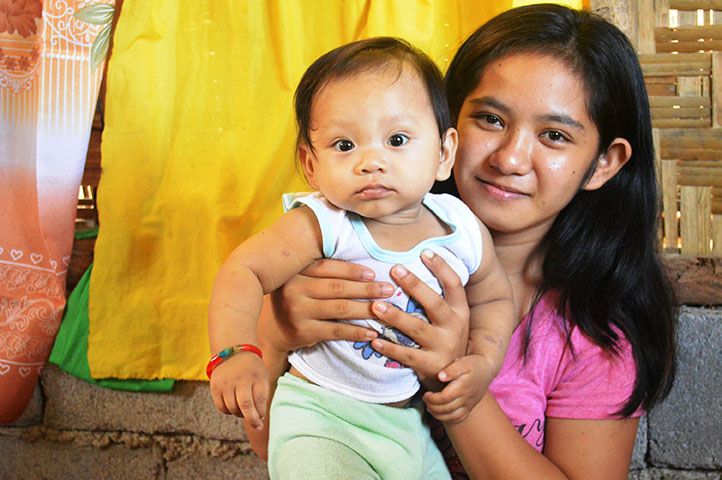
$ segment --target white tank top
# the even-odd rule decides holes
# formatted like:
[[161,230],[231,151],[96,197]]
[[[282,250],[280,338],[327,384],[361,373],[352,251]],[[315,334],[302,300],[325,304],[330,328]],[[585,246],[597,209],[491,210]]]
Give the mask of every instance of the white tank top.
[[[440,255],[459,276],[464,285],[480,265],[482,252],[481,235],[476,217],[462,201],[450,195],[427,194],[421,202],[453,232],[445,236],[428,238],[405,252],[386,250],[377,245],[360,216],[352,212],[341,210],[332,205],[319,193],[305,194],[285,194],[283,199],[286,210],[306,204],[313,211],[319,223],[322,234],[324,258],[338,259],[367,266],[376,272],[376,280],[394,283],[388,273],[394,264],[402,264],[437,292],[441,293],[440,284],[420,260],[421,251],[428,248]],[[418,378],[412,370],[384,356],[372,349],[370,342],[326,341],[291,353],[288,360],[300,373],[316,384],[333,391],[370,403],[389,403],[404,400],[413,396],[419,388]],[[416,346],[411,339],[373,319],[348,321],[374,329],[387,339],[403,345]],[[389,302],[402,310],[426,319],[423,310],[398,287]]]

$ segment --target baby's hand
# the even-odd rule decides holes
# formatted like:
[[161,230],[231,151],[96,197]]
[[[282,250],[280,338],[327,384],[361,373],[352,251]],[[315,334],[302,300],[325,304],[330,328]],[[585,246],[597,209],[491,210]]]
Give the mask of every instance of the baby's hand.
[[259,430],[263,428],[263,421],[265,417],[269,395],[269,378],[267,370],[261,359],[256,354],[249,352],[238,352],[217,366],[211,376],[210,388],[214,404],[221,412],[245,418],[254,428]]
[[439,380],[450,382],[439,392],[428,392],[424,394],[423,399],[429,412],[437,419],[443,422],[459,422],[465,419],[481,399],[486,392],[489,384],[494,377],[495,373],[493,367],[485,358],[480,355],[471,354],[457,359],[439,373]]

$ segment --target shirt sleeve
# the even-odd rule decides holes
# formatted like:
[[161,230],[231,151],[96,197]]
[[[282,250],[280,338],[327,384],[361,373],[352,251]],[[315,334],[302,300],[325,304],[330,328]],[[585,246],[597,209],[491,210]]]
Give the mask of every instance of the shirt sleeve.
[[[632,393],[636,378],[636,368],[630,344],[619,331],[620,347],[617,353],[608,352],[604,350],[575,328],[572,334],[573,350],[567,347],[563,354],[552,390],[548,395],[546,417],[577,419],[603,419],[620,418],[619,413]],[[644,411],[634,412],[633,417],[640,416]]]

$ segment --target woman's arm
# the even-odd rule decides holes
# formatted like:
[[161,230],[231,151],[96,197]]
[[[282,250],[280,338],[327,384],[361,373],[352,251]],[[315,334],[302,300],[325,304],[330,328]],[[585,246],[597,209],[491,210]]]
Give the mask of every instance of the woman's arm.
[[[568,478],[601,479],[626,479],[638,423],[637,419],[619,420],[593,420],[547,419],[545,449],[543,454],[532,448],[521,436],[503,412],[491,394],[487,392],[465,420],[456,424],[449,423],[445,425],[460,458],[471,478],[488,479]],[[446,379],[446,366],[459,356],[463,355],[467,340],[468,312],[464,291],[453,271],[437,255],[430,260],[423,259],[428,268],[439,278],[444,294],[442,298],[409,273],[401,278],[394,269],[391,275],[405,291],[425,308],[430,324],[396,309],[381,311],[377,306],[384,302],[374,302],[374,312],[381,320],[401,330],[421,345],[420,349],[407,348],[378,338],[372,342],[374,348],[414,369],[423,378]],[[433,396],[428,391],[423,398]]]
[[487,393],[467,419],[461,422],[445,425],[456,452],[470,477],[474,479],[502,479],[507,480],[535,478],[548,479],[622,480],[627,478],[638,423],[638,419],[603,420],[582,420],[547,418],[545,429],[545,446],[543,454],[538,452],[527,443],[512,425],[491,394]]

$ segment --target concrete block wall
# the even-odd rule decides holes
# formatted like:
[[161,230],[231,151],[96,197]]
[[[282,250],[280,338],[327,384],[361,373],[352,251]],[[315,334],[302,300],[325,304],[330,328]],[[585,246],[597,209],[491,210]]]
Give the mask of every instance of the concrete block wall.
[[[172,394],[156,394],[113,391],[94,386],[66,374],[50,365],[44,371],[32,401],[22,418],[12,425],[0,428],[0,479],[15,480],[59,479],[178,480],[207,478],[260,480],[267,478],[264,464],[252,453],[239,420],[217,413],[211,401],[207,385],[203,382],[178,382]],[[679,363],[677,381],[668,399],[641,420],[629,478],[635,480],[721,480],[722,473],[722,310],[684,307],[681,312],[679,330]]]

